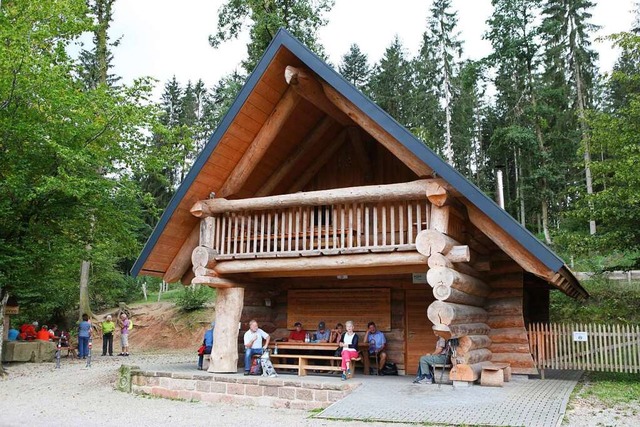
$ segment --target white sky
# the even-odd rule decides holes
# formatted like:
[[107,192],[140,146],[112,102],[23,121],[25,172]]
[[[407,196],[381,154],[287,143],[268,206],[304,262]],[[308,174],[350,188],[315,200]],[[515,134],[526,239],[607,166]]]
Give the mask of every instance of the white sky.
[[[112,40],[122,36],[121,45],[114,49],[114,72],[123,77],[125,84],[137,77],[150,76],[160,80],[155,94],[160,95],[165,82],[175,75],[182,84],[201,79],[210,87],[226,74],[240,67],[240,61],[245,57],[247,37],[225,43],[217,50],[208,45],[208,36],[215,32],[218,9],[224,0],[120,0],[115,3],[114,21],[111,30]],[[370,63],[376,63],[397,33],[410,56],[416,55],[426,23],[431,0],[336,0],[335,5],[328,17],[329,23],[320,33],[320,39],[332,63],[338,64],[352,43],[357,43],[368,56]],[[490,0],[453,0],[453,6],[458,12],[460,37],[464,42],[465,57],[478,59],[490,52],[490,44],[481,38],[486,29],[486,22],[492,11]],[[635,0],[595,0],[592,23],[603,26],[598,36],[629,30],[633,17],[631,11]],[[607,42],[594,43],[600,55],[600,66],[605,71],[609,71],[618,55]]]

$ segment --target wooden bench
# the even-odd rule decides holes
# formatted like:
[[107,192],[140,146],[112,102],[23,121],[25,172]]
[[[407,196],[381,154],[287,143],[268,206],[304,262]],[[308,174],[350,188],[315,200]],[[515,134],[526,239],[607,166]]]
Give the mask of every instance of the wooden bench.
[[[434,374],[434,382],[438,384],[439,387],[441,384],[440,380],[444,377],[444,374],[447,369],[451,369],[453,365],[450,363],[446,363],[448,364],[433,364],[434,371],[433,376]],[[438,374],[438,368],[442,371]]]
[[[277,354],[279,355],[270,354],[274,368],[285,369],[292,369],[297,370],[299,376],[306,376],[309,371],[341,371],[341,365],[323,365],[316,363],[320,361],[334,361],[341,362],[341,357],[333,356],[311,355],[287,354]],[[358,357],[350,360],[353,362],[362,361],[360,354]],[[292,359],[297,361],[297,363],[286,363],[286,359]],[[353,377],[355,370],[352,366],[350,377]],[[284,359],[285,363],[278,363],[274,360],[281,360]]]
[[486,386],[502,387],[504,383],[510,381],[511,377],[511,369],[509,363],[494,363],[489,365],[485,365],[482,367],[481,378],[481,385]]

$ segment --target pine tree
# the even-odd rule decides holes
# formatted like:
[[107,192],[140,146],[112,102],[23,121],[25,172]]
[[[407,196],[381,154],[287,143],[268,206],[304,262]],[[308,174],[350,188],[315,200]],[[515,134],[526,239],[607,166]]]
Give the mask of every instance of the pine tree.
[[253,70],[269,44],[280,27],[287,29],[304,44],[319,55],[323,56],[322,46],[318,44],[317,31],[327,23],[324,14],[330,11],[334,4],[334,0],[227,0],[218,11],[218,31],[209,37],[210,44],[215,48],[225,41],[237,38],[248,21],[250,41],[247,46],[248,56],[242,65],[248,74]]
[[451,11],[451,0],[434,0],[430,12],[428,23],[429,39],[434,43],[435,57],[438,69],[441,102],[443,103],[445,114],[445,139],[444,152],[449,164],[453,164],[454,155],[451,134],[451,104],[454,92],[453,83],[453,77],[456,73],[458,67],[455,61],[460,59],[462,51],[462,44],[459,40],[456,30],[457,22],[457,12]]
[[357,44],[353,43],[350,47],[348,52],[343,56],[338,69],[341,75],[361,91],[365,89],[368,83],[371,70],[368,61],[367,55],[362,52]]
[[[595,6],[591,0],[546,0],[543,12],[542,36],[544,40],[548,67],[563,77],[555,79],[560,82],[565,78],[570,91],[570,98],[574,104],[572,108],[577,117],[580,134],[580,145],[583,151],[586,188],[588,196],[593,194],[593,188],[591,166],[591,157],[590,138],[586,115],[587,110],[592,107],[592,93],[596,75],[595,62],[597,58],[596,52],[591,49],[590,34],[599,28],[589,22],[592,16],[589,10]],[[596,222],[590,219],[589,226],[591,235],[596,233]]]
[[411,90],[408,61],[406,59],[404,49],[397,35],[391,44],[386,50],[379,64],[375,67],[369,83],[369,92],[374,102],[402,124],[406,124],[410,114],[408,96]]
[[83,49],[80,53],[79,59],[82,65],[80,69],[80,76],[84,81],[87,88],[92,89],[97,87],[101,84],[113,85],[121,79],[108,71],[112,68],[113,55],[110,49],[119,45],[119,40],[110,43],[108,33],[113,17],[113,6],[116,0],[88,0],[87,4],[92,15],[95,20],[95,28],[93,36],[93,49],[89,50]]

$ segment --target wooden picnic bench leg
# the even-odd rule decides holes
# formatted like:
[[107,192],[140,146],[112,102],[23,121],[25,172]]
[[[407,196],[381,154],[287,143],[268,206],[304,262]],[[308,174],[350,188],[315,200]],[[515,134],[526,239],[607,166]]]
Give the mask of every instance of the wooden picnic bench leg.
[[363,364],[364,374],[365,375],[369,375],[370,373],[370,362],[368,353],[366,353],[362,352],[361,356]]
[[304,358],[300,357],[299,360],[298,376],[306,376],[306,370],[307,360]]

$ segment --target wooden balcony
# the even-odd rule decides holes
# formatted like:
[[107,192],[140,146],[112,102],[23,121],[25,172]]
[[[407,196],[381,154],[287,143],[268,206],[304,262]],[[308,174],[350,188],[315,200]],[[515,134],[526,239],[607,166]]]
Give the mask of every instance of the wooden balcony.
[[415,250],[415,238],[420,231],[427,228],[429,202],[425,199],[419,200],[398,201],[386,203],[357,203],[294,207],[256,211],[228,212],[214,215],[206,219],[201,231],[201,240],[208,242],[216,253],[216,260],[310,256]]

